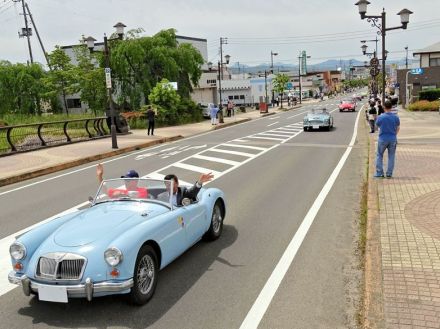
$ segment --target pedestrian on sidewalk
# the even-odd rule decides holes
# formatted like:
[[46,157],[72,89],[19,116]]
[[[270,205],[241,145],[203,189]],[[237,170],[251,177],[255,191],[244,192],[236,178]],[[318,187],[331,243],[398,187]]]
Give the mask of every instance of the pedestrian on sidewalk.
[[149,105],[146,114],[148,123],[148,127],[147,134],[150,135],[150,131],[151,131],[151,135],[154,135],[155,117],[155,112],[152,108],[151,105]]
[[229,99],[227,106],[227,116],[230,117],[231,117],[233,109],[233,102],[230,100]]
[[216,105],[212,104],[209,104],[210,108],[210,112],[211,122],[212,125],[217,125],[217,115],[219,111],[219,109]]
[[377,116],[377,111],[374,102],[370,102],[370,107],[368,111],[368,120],[370,127],[370,133],[374,133],[375,131],[375,123]]
[[381,101],[379,98],[377,101],[377,115],[380,115],[384,113],[384,109],[381,103]]
[[384,178],[383,163],[383,157],[385,150],[388,150],[388,162],[386,174],[386,178],[392,178],[395,162],[395,156],[397,144],[397,135],[400,129],[400,121],[399,117],[391,112],[392,108],[392,104],[390,100],[386,100],[384,104],[385,106],[384,110],[384,114],[377,117],[376,124],[379,128],[379,134],[377,150],[376,163],[376,173],[374,177],[379,178]]

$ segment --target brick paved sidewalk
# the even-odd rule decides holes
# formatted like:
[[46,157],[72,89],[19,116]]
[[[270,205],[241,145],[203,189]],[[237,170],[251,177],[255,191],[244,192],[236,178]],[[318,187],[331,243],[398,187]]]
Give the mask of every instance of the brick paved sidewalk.
[[[371,327],[380,328],[440,328],[440,148],[439,115],[430,113],[416,115],[406,112],[399,113],[401,120],[401,132],[397,149],[395,170],[393,179],[377,179],[371,182],[377,189],[379,211],[378,218],[381,253],[381,267],[382,281],[379,289],[382,296],[383,308],[382,320]],[[374,168],[374,152],[370,152],[370,178]],[[377,136],[373,134],[370,138],[371,146],[375,152]],[[419,127],[418,131],[414,129],[414,125]]]

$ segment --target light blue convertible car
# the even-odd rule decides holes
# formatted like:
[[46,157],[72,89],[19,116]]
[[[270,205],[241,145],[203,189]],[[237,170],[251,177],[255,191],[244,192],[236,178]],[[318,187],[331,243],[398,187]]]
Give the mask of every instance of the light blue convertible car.
[[226,208],[224,193],[216,188],[201,188],[195,200],[183,199],[182,206],[173,206],[173,195],[167,192],[173,190],[172,181],[145,179],[114,179],[103,181],[89,208],[57,218],[18,237],[10,247],[10,252],[13,270],[8,277],[10,283],[21,285],[25,295],[37,294],[40,300],[67,303],[69,298],[86,298],[90,301],[95,297],[114,294],[129,294],[130,302],[141,305],[149,301],[153,295],[157,284],[159,270],[163,268],[201,239],[214,240],[221,236]]
[[316,129],[319,130],[322,128],[328,131],[332,128],[334,124],[332,115],[324,108],[313,108],[310,112],[306,114],[303,120],[303,130],[308,131]]

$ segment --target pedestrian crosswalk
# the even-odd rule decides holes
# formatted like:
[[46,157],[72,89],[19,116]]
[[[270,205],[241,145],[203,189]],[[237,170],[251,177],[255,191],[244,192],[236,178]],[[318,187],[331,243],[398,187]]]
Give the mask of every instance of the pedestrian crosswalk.
[[188,185],[195,181],[199,177],[201,173],[212,173],[216,179],[227,173],[277,147],[295,137],[299,135],[303,130],[302,122],[295,123],[235,139],[226,142],[201,151],[184,159],[169,165],[145,176],[149,178],[162,179],[169,173],[175,173],[179,178],[180,185]]

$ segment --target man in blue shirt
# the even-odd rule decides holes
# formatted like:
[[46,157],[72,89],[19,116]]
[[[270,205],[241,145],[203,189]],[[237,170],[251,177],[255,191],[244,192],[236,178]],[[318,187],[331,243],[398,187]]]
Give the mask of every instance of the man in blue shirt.
[[376,124],[379,128],[379,135],[377,152],[376,161],[376,173],[374,177],[379,178],[384,178],[383,163],[383,155],[386,149],[388,150],[388,164],[386,174],[386,178],[392,178],[393,171],[395,162],[395,156],[397,144],[397,135],[400,129],[400,121],[399,117],[391,112],[392,108],[392,104],[390,100],[386,100],[384,104],[385,106],[383,114],[379,115],[376,121]]

